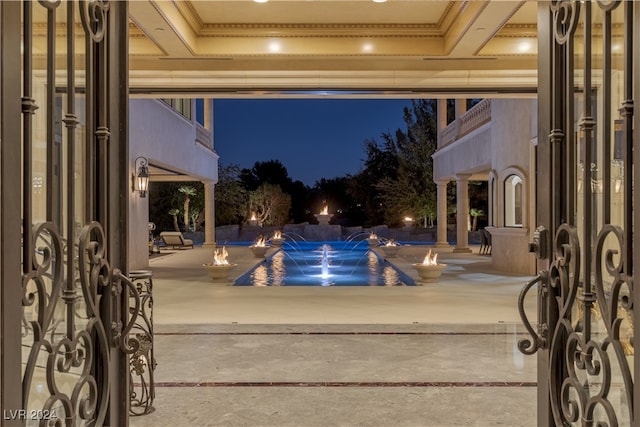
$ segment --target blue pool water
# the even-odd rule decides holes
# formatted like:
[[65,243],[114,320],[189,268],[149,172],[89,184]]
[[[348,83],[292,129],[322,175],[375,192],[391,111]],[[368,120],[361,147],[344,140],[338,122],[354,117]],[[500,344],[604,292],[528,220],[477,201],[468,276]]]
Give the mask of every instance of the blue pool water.
[[416,285],[412,279],[379,256],[375,252],[368,249],[366,240],[356,242],[323,242],[284,243],[283,248],[245,274],[238,278],[233,285],[240,286],[397,286]]

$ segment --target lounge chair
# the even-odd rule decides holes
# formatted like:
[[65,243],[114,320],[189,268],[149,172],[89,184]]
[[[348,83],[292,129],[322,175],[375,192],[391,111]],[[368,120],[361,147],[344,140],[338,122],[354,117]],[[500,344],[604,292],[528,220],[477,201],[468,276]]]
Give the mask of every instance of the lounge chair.
[[189,239],[184,238],[181,232],[177,231],[165,231],[160,233],[160,237],[164,243],[165,247],[180,248],[193,248],[194,246],[193,241]]

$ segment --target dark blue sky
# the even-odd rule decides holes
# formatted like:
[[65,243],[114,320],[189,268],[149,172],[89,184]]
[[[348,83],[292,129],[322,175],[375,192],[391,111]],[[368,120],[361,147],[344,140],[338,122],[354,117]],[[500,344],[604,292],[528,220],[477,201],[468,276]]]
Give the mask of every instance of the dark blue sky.
[[381,135],[386,132],[394,133],[399,128],[406,130],[403,118],[403,107],[412,105],[410,100],[380,99],[218,99],[214,101],[214,142],[216,151],[220,156],[220,165],[237,164],[244,168],[250,168],[257,161],[280,160],[293,180],[299,180],[308,185],[312,185],[321,178],[332,178],[357,173],[362,167],[366,156],[363,141],[372,138],[381,141]]

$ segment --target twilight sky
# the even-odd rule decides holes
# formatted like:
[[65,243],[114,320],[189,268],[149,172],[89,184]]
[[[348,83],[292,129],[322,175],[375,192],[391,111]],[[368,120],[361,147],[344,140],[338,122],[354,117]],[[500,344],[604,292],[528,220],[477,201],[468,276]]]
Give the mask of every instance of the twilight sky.
[[380,135],[386,132],[394,133],[399,128],[406,131],[403,119],[403,107],[411,105],[411,100],[377,99],[215,99],[214,104],[214,142],[216,151],[220,156],[220,165],[238,164],[243,168],[251,168],[256,161],[279,160],[286,167],[290,177],[311,186],[321,178],[330,178],[357,173],[363,166],[363,161],[366,157],[363,142],[371,138],[381,141]]

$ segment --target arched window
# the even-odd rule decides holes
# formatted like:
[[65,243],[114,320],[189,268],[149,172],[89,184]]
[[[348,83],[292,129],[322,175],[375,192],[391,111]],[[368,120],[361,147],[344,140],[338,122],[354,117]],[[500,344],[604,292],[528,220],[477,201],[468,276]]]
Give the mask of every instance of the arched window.
[[522,227],[523,209],[523,181],[521,177],[517,175],[509,175],[505,181],[504,196],[505,222],[505,226],[518,227]]

